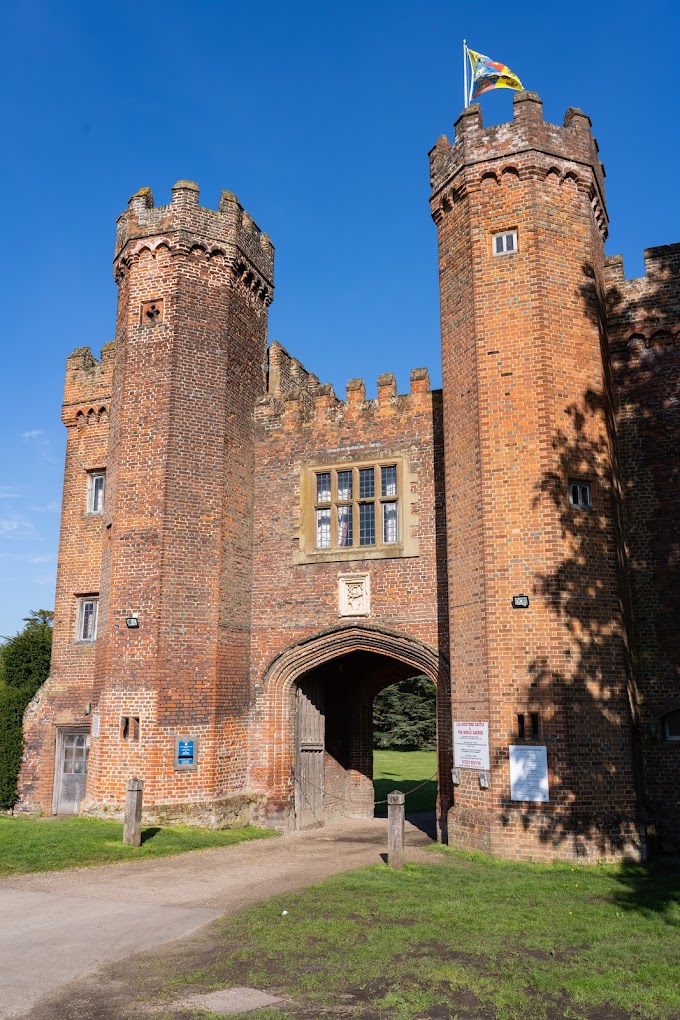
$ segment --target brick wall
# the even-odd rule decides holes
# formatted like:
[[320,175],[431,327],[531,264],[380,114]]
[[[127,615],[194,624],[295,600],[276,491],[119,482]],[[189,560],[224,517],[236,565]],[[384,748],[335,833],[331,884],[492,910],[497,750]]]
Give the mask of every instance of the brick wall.
[[[614,481],[603,362],[600,304],[606,224],[601,167],[588,119],[579,111],[569,110],[562,128],[544,123],[539,97],[523,92],[514,99],[514,123],[483,129],[479,107],[469,107],[457,122],[455,145],[441,138],[432,153],[433,215],[438,226],[441,283],[445,450],[449,571],[455,582],[450,601],[453,719],[489,720],[492,776],[490,789],[480,789],[477,773],[464,769],[448,828],[454,841],[510,856],[612,856],[636,846],[636,803],[615,523]],[[548,748],[550,804],[511,801],[508,744],[541,744]],[[593,510],[577,510],[568,504],[568,482],[573,477],[591,482]],[[494,257],[492,235],[517,230],[518,251]],[[539,714],[539,733],[535,739],[519,739],[517,715]],[[512,596],[522,593],[531,597],[527,610],[512,609]]]
[[678,415],[680,406],[680,244],[645,250],[645,277],[626,281],[621,256],[613,256],[606,261],[607,311],[621,468],[622,501],[630,595],[632,604],[631,653],[637,685],[635,701],[645,779],[645,806],[651,835],[666,850],[680,846],[680,742],[665,739],[663,715],[680,707],[680,628],[680,594],[678,518],[678,495],[680,484]]

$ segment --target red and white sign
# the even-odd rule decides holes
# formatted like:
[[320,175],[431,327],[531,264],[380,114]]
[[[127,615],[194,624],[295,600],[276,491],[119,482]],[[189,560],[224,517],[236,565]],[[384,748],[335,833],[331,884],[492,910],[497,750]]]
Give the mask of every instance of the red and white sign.
[[488,722],[468,721],[466,722],[453,722],[454,750],[454,763],[456,768],[466,768],[487,771],[490,767]]

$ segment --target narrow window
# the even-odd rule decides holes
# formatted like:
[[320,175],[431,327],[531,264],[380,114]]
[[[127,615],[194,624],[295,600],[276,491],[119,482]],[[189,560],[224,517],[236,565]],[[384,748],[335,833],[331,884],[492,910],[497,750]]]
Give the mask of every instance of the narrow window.
[[494,256],[506,254],[511,254],[517,252],[517,230],[507,231],[493,235],[492,240],[492,250]]
[[535,738],[539,737],[539,713],[534,712],[530,713],[530,718],[531,736]]
[[368,503],[359,503],[359,509],[360,545],[371,545],[375,544],[375,505],[372,501]]
[[331,499],[331,477],[330,472],[323,472],[316,475],[317,483],[316,503],[330,503]]
[[140,717],[128,716],[123,716],[121,719],[121,738],[125,740],[134,741],[138,741],[140,734]]
[[345,547],[353,545],[353,517],[351,504],[344,506],[338,506],[337,511],[337,524],[338,530],[337,543],[339,547]]
[[331,547],[331,513],[330,508],[316,509],[316,547],[320,549]]
[[665,738],[670,741],[680,741],[680,708],[668,713],[664,718],[664,730]]
[[384,502],[382,505],[382,516],[383,514],[382,529],[383,533],[382,538],[383,543],[390,544],[398,542],[398,523],[397,502]]
[[97,471],[95,472],[90,472],[88,476],[87,512],[94,514],[102,514],[104,507],[105,479],[105,471]]
[[522,739],[525,738],[525,718],[524,714],[517,714],[517,730],[518,738]]
[[569,483],[569,501],[572,506],[587,509],[592,509],[592,498],[591,483],[579,480],[571,480]]
[[88,597],[78,599],[77,640],[82,641],[94,641],[96,638],[97,622],[98,598],[94,597]]
[[374,468],[361,468],[359,471],[359,499],[366,499],[375,497],[375,475]]

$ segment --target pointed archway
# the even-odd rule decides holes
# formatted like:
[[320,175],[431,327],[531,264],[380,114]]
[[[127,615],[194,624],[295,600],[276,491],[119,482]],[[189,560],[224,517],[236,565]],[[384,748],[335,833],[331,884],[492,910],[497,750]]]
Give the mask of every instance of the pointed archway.
[[452,762],[449,665],[432,647],[412,636],[361,622],[316,633],[287,648],[271,661],[263,677],[260,709],[253,724],[274,737],[267,747],[260,747],[260,762],[256,761],[253,777],[258,786],[267,790],[267,814],[269,823],[288,830],[347,817],[373,817],[372,755],[372,704],[375,696],[383,687],[415,675],[427,675],[437,687],[437,752],[439,773],[438,824],[442,838],[446,838],[445,819],[452,800],[450,767]]

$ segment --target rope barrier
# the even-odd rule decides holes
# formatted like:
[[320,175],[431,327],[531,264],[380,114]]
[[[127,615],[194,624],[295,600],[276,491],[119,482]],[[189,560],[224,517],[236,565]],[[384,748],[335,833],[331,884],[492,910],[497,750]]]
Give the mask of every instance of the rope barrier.
[[[307,781],[300,784],[300,788],[303,792],[306,789],[313,789],[324,795],[324,801],[328,802],[343,803],[347,799],[343,796],[334,795],[328,792],[323,788]],[[412,794],[437,778],[438,774],[436,771],[432,776],[416,785],[409,790],[402,791],[407,799]],[[378,801],[374,799],[374,806],[381,806],[388,803],[387,799]],[[296,784],[300,778],[293,768],[291,770],[292,777]]]

